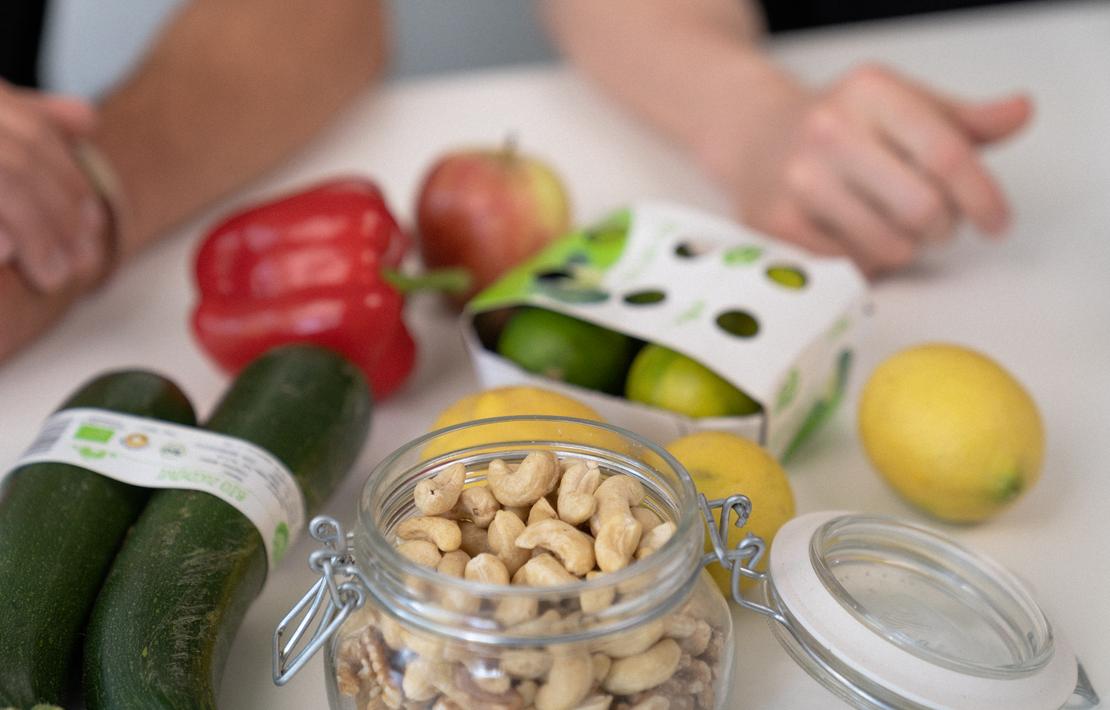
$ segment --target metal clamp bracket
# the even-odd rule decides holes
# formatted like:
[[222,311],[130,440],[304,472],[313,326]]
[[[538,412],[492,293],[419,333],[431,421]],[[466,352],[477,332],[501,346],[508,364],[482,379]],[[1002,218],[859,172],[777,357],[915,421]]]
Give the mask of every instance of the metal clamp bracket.
[[[353,612],[362,606],[366,599],[366,588],[349,553],[347,537],[338,521],[328,516],[319,516],[310,521],[309,532],[313,538],[323,543],[323,547],[310,554],[308,566],[320,576],[308,591],[279,622],[273,638],[273,680],[276,685],[281,686],[288,682],[332,636]],[[298,645],[315,622],[315,628],[310,639],[297,651]],[[290,634],[289,629],[295,622],[296,626]],[[337,577],[345,580],[337,583]]]
[[[702,560],[703,567],[716,562],[730,572],[730,589],[733,600],[742,607],[759,613],[786,625],[786,620],[779,611],[745,597],[741,588],[741,579],[748,578],[760,584],[766,584],[767,575],[755,569],[767,550],[765,540],[749,532],[732,550],[727,547],[730,527],[742,528],[747,524],[752,508],[751,500],[743,494],[735,494],[723,499],[708,500],[705,495],[698,493],[698,505],[704,517],[713,551],[705,554]],[[720,519],[715,519],[713,511],[719,511]]]

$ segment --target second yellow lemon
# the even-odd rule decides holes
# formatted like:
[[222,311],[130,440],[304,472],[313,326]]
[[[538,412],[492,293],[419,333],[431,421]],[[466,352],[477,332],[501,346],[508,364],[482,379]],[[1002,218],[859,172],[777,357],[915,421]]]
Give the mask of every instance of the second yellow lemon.
[[[743,528],[731,528],[727,545],[732,548],[750,532],[763,538],[769,547],[779,528],[796,514],[794,496],[785,472],[776,459],[758,444],[730,433],[711,431],[703,431],[686,436],[669,444],[666,448],[689,472],[698,490],[711,500],[715,498],[725,498],[735,493],[743,493],[752,501],[752,511],[748,524]],[[712,564],[707,568],[728,599],[731,593],[729,573],[720,565]],[[760,568],[766,564],[766,554]],[[707,543],[707,551],[713,548]]]

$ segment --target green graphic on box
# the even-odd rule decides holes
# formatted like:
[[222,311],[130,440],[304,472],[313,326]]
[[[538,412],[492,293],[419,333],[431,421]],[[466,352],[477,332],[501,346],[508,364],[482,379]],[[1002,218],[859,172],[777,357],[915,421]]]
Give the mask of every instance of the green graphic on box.
[[[467,306],[462,326],[480,379],[485,387],[524,383],[562,391],[594,407],[606,419],[664,443],[698,429],[728,430],[761,442],[778,456],[793,452],[832,414],[842,397],[867,293],[864,278],[847,259],[817,258],[720,217],[667,203],[649,202],[622,209],[593,226],[568,234],[479,294]],[[525,305],[556,311],[650,343],[656,343],[694,359],[758,402],[763,410],[755,415],[696,419],[529,373],[492,351],[494,336],[487,332],[484,316]]]

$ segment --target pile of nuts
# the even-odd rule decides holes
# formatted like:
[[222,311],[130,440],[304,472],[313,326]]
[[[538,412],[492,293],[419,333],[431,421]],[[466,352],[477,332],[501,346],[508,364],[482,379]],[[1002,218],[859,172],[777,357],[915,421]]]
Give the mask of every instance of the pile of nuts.
[[[700,584],[678,610],[625,631],[572,647],[483,649],[454,643],[406,628],[389,615],[367,606],[348,619],[335,657],[339,691],[355,699],[358,709],[403,708],[518,710],[689,710],[714,707],[725,638],[719,624],[719,612]],[[639,480],[623,473],[604,476],[595,462],[576,459],[559,460],[549,451],[532,451],[517,465],[496,459],[489,463],[484,484],[466,486],[466,468],[458,462],[416,485],[413,502],[421,515],[403,520],[395,529],[397,550],[409,560],[451,576],[493,585],[562,586],[617,571],[657,551],[677,529],[644,505],[645,492]],[[636,588],[603,587],[551,602],[527,596],[493,599],[446,589],[439,591],[442,607],[466,614],[481,613],[494,619],[500,628],[516,633],[553,634],[581,627],[589,616],[644,588],[642,580]]]

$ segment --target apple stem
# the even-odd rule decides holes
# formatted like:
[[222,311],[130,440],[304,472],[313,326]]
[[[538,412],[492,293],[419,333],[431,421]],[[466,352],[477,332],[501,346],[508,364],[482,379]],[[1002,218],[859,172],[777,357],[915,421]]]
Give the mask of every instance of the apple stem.
[[511,161],[516,158],[518,151],[518,135],[514,130],[507,133],[503,143],[502,152],[503,156],[507,161]]
[[462,293],[470,287],[472,280],[472,276],[468,270],[461,268],[445,268],[414,275],[405,274],[392,270],[383,270],[382,277],[398,291],[403,294],[409,294],[419,291],[431,291],[447,293]]

